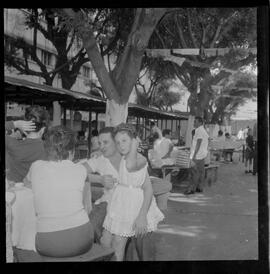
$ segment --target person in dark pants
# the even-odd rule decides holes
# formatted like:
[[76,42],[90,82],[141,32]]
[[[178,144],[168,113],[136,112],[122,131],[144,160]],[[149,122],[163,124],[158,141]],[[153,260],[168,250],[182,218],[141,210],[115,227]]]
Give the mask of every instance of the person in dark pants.
[[252,173],[251,167],[253,158],[254,156],[254,143],[253,136],[251,134],[251,129],[249,129],[248,132],[248,136],[246,138],[246,142],[245,159],[245,173]]
[[252,174],[255,175],[256,175],[257,171],[257,121],[254,125],[253,129],[253,133],[254,149],[253,166],[253,170]]
[[209,137],[203,125],[203,120],[202,118],[197,116],[194,121],[195,132],[192,141],[190,157],[191,161],[191,168],[190,170],[192,179],[188,190],[183,193],[186,195],[193,194],[196,192],[201,192],[203,191],[203,187],[205,171],[205,158],[207,157],[208,149],[207,151],[208,145]]

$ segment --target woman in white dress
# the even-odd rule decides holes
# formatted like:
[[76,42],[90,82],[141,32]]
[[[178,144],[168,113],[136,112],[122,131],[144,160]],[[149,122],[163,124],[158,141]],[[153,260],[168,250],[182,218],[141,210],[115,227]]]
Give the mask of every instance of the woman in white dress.
[[114,248],[117,261],[122,261],[123,259],[126,242],[128,237],[140,235],[157,229],[157,224],[164,219],[164,216],[157,206],[153,193],[151,183],[144,183],[147,172],[147,166],[146,159],[137,153],[138,144],[134,135],[132,127],[126,124],[121,124],[116,128],[114,136],[118,149],[123,156],[120,165],[120,169],[119,182],[116,184],[107,208],[107,213],[103,225],[104,229],[101,243],[106,246]]

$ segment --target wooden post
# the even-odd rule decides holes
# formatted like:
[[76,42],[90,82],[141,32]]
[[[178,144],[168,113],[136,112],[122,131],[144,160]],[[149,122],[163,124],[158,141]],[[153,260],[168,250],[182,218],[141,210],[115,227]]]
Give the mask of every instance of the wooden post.
[[163,130],[163,119],[161,119],[161,130]]
[[74,116],[73,105],[70,109],[70,127],[73,131],[73,122]]
[[143,117],[143,121],[144,131],[144,139],[146,139],[146,128],[145,117]]
[[64,105],[63,110],[63,125],[66,126],[66,108]]
[[100,113],[96,112],[96,118],[95,118],[96,120],[97,128],[95,129],[99,130],[98,123],[98,114]]
[[91,150],[91,124],[92,116],[91,107],[89,110],[89,116],[88,127],[89,131],[88,136],[88,141],[87,139],[88,143],[88,156],[86,157],[90,158]]

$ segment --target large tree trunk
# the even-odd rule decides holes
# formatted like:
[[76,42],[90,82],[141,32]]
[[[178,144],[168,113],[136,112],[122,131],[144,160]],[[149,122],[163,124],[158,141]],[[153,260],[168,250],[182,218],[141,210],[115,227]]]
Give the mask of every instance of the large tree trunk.
[[[147,47],[149,40],[157,24],[166,11],[166,8],[155,8],[145,9],[137,8],[135,18],[123,52],[111,74],[110,75],[106,68],[99,50],[92,30],[87,22],[82,22],[81,26],[82,26],[84,30],[81,34],[83,45],[85,49],[100,83],[101,86],[108,99],[106,113],[108,116],[106,119],[106,125],[114,126],[122,122],[126,122],[127,114],[127,106],[129,98],[138,77],[140,71],[141,63],[145,48]],[[74,12],[70,9],[62,9],[66,14],[72,18],[76,17]]]
[[115,126],[121,123],[125,123],[127,119],[128,113],[128,103],[123,104],[119,104],[113,100],[107,100],[106,107],[106,116],[105,125],[108,126]]

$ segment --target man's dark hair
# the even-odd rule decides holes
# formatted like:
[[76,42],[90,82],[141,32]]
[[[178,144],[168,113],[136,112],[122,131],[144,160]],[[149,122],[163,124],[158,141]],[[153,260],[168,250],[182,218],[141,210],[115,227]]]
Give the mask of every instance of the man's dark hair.
[[98,130],[94,129],[96,130],[92,130],[91,134],[92,138],[94,136],[98,136],[99,134]]
[[25,115],[25,120],[34,122],[36,127],[35,132],[38,132],[41,128],[45,127],[47,128],[49,124],[50,118],[48,111],[43,108],[40,106],[33,106],[26,108]]
[[44,136],[44,147],[47,154],[48,159],[53,161],[64,160],[68,158],[69,156],[69,151],[73,152],[75,148],[76,142],[76,135],[74,131],[64,126],[54,126],[48,130]]
[[225,136],[228,137],[231,135],[227,132],[226,134],[225,132]]
[[156,132],[155,131],[152,137],[152,140],[153,142],[158,139],[159,139],[159,134]]
[[199,124],[203,124],[203,118],[199,116],[196,116],[195,119],[196,120],[199,122],[201,123]]
[[218,131],[218,136],[222,136],[223,135],[223,131],[221,130]]
[[113,138],[114,128],[115,127],[106,127],[102,128],[99,132],[99,135],[103,134],[110,133],[112,138]]
[[155,122],[151,121],[150,120],[150,125],[151,127],[155,126]]
[[162,132],[163,137],[168,134],[169,135],[171,131],[170,129],[164,129]]
[[91,120],[91,128],[93,128],[97,129],[97,120],[93,120],[92,122]]

